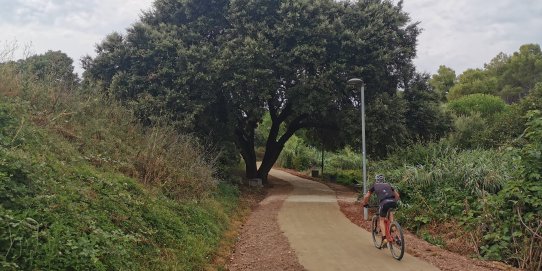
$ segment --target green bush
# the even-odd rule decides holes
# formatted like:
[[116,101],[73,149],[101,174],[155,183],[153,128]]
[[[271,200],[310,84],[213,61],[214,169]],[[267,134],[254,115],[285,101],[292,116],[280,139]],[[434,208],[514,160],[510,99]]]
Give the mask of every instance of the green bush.
[[213,160],[192,137],[178,134],[166,126],[144,128],[136,122],[131,111],[92,92],[81,93],[76,90],[67,91],[42,81],[21,81],[18,76],[0,66],[0,82],[9,82],[15,89],[0,88],[0,270],[202,270],[210,261],[229,222],[229,216],[237,206],[238,193],[235,187],[215,180]]
[[324,174],[324,176],[327,180],[331,180],[336,182],[342,184],[350,186],[355,185],[362,183],[362,174],[360,169],[354,170],[340,170],[331,169],[331,171],[327,173]]
[[459,218],[463,216],[467,210],[478,211],[482,209],[485,198],[501,189],[504,182],[508,179],[513,168],[508,161],[511,159],[508,153],[491,150],[462,150],[444,141],[426,145],[418,144],[394,154],[387,160],[374,163],[369,168],[369,176],[379,173],[385,175],[388,181],[395,185],[400,192],[403,203],[401,210],[398,214],[399,219],[409,228],[417,230],[432,222],[445,221],[453,217]]
[[309,146],[300,138],[294,135],[286,144],[277,161],[277,164],[283,167],[288,168],[299,170],[306,170],[310,168],[314,165],[319,165],[319,156],[318,151],[314,148]]
[[455,119],[454,123],[455,129],[454,133],[450,134],[449,138],[453,144],[462,148],[467,149],[475,148],[479,147],[483,147],[486,139],[485,134],[485,130],[489,128],[486,119],[482,118],[479,113],[475,113],[471,115],[460,116]]
[[447,104],[448,109],[450,109],[456,116],[466,115],[468,116],[477,113],[483,118],[489,117],[497,113],[499,113],[505,110],[506,106],[505,102],[499,97],[491,95],[478,93],[479,94],[474,94],[468,95],[452,101]]
[[541,260],[542,250],[542,231],[541,226],[542,214],[542,115],[539,111],[529,111],[528,116],[528,123],[524,135],[525,143],[520,149],[516,150],[514,162],[516,169],[514,176],[506,181],[502,190],[497,194],[492,196],[490,203],[492,207],[489,212],[487,218],[481,221],[489,226],[484,235],[482,250],[484,256],[491,259],[502,260],[528,270],[539,270],[542,264]]
[[361,155],[359,152],[355,152],[349,147],[347,147],[335,153],[327,153],[325,159],[325,164],[332,169],[336,170],[339,169],[347,170],[356,169],[361,169]]

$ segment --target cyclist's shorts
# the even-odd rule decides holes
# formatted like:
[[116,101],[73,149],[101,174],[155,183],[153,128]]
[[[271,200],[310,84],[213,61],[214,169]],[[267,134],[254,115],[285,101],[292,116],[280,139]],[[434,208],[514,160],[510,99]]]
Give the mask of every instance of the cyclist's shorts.
[[380,204],[379,213],[380,217],[386,217],[388,210],[392,208],[397,208],[397,202],[394,200],[396,199],[384,199]]

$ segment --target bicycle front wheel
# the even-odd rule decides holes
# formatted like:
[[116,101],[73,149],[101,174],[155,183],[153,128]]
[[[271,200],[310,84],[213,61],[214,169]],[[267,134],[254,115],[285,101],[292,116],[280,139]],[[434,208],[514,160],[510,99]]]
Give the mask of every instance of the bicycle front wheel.
[[390,226],[390,230],[391,238],[394,240],[388,244],[390,251],[392,255],[396,260],[400,260],[402,259],[404,255],[405,245],[404,237],[402,229],[398,222],[394,221]]
[[373,242],[375,247],[379,249],[381,248],[382,242],[382,234],[379,225],[379,219],[378,215],[376,215],[372,217],[371,230]]

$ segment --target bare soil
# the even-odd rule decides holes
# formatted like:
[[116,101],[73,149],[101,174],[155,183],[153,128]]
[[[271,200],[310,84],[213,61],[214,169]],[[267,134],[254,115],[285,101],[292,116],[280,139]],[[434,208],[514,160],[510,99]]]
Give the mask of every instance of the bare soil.
[[242,226],[233,252],[229,262],[225,267],[229,270],[257,270],[296,271],[305,270],[299,263],[297,256],[290,246],[287,239],[282,232],[277,221],[278,212],[290,192],[294,188],[289,183],[270,176],[269,180],[272,186],[268,189],[267,197],[259,203],[247,220]]
[[225,266],[229,263],[243,225],[262,200],[266,197],[267,193],[266,189],[257,189],[246,186],[240,186],[241,195],[238,210],[233,215],[230,221],[230,224],[219,245],[216,255],[213,256],[213,261],[203,269],[207,271],[212,271],[223,270]]

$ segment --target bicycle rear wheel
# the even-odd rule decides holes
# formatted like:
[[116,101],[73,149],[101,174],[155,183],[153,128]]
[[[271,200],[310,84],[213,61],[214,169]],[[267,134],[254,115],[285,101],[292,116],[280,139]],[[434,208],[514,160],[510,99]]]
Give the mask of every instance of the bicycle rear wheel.
[[402,229],[398,222],[394,221],[390,226],[390,231],[391,237],[393,240],[392,242],[388,244],[391,253],[393,257],[397,260],[400,260],[404,257],[405,243]]
[[382,234],[379,225],[379,219],[378,215],[376,215],[372,217],[371,230],[373,242],[375,247],[379,249],[381,248],[382,242]]

